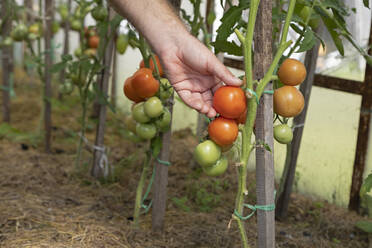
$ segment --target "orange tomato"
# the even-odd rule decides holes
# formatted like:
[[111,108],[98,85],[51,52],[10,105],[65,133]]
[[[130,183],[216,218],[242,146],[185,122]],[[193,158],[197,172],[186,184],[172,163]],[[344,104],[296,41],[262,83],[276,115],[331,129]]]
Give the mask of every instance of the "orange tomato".
[[301,92],[294,87],[292,86],[283,86],[283,87],[276,89],[273,96],[274,112],[281,116],[289,118],[289,117],[293,117],[296,116],[302,112],[304,105],[304,98]]
[[133,75],[132,82],[132,86],[136,95],[142,98],[147,98],[151,97],[155,95],[159,88],[159,82],[153,77],[152,72],[150,69],[146,68],[141,68]]
[[126,97],[131,100],[137,103],[142,101],[145,99],[143,99],[137,95],[132,86],[132,80],[133,76],[128,78],[127,78],[124,84],[123,90]]
[[295,86],[301,83],[305,80],[306,76],[306,69],[304,65],[299,61],[295,59],[291,59],[289,58],[284,61],[279,68],[278,72],[278,76],[280,80],[283,84],[291,86]]
[[227,119],[222,117],[218,117],[211,122],[208,127],[208,132],[210,137],[214,142],[220,146],[225,147],[230,145],[233,144],[236,139],[238,135],[238,127],[237,123],[233,120],[231,119]]
[[223,117],[233,119],[239,118],[240,115],[243,114],[246,109],[246,97],[243,90],[241,88],[232,86],[223,86],[218,89],[215,93],[213,99],[213,106],[218,113]]
[[[157,55],[155,55],[155,58],[159,72],[160,75],[158,76],[162,77],[163,75],[163,70],[159,59]],[[152,59],[151,56],[149,60],[150,68],[153,72],[155,71],[155,67]],[[143,59],[140,63],[140,68],[145,68],[144,60]]]
[[88,42],[89,47],[92,48],[98,48],[99,43],[100,39],[99,36],[95,35],[91,36],[90,35]]

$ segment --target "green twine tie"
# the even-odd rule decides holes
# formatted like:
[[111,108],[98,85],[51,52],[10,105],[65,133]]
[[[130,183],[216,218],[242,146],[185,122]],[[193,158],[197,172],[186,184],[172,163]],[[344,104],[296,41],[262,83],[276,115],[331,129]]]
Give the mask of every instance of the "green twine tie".
[[[152,199],[148,205],[144,204],[144,202],[147,198],[151,190],[153,182],[155,177],[156,171],[156,166],[154,166],[153,169],[152,175],[150,180],[146,191],[142,199],[141,204],[141,208],[145,209],[143,213],[145,214],[148,212],[152,205]],[[157,157],[157,162],[164,165],[169,166],[172,164],[168,161],[165,161],[158,158]]]
[[246,220],[250,218],[254,215],[257,210],[269,211],[273,211],[275,208],[275,204],[263,205],[257,205],[243,204],[243,206],[248,208],[252,210],[252,212],[246,216],[244,216],[240,215],[236,209],[234,211],[234,215],[238,217],[238,218],[242,220]]
[[[258,96],[256,92],[248,88],[247,87],[246,91],[255,96],[257,105],[259,105],[259,100]],[[274,91],[272,90],[268,90],[263,92],[265,94],[274,94]]]

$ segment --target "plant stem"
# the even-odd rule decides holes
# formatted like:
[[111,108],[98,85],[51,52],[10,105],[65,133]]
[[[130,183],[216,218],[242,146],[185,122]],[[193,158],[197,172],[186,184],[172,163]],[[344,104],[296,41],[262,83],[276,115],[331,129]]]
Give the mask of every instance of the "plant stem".
[[83,143],[85,135],[86,125],[86,114],[87,110],[86,101],[86,97],[82,97],[82,112],[81,129],[81,135],[79,141],[78,149],[77,151],[77,155],[75,163],[75,169],[78,170],[80,164],[81,154]]
[[142,198],[142,194],[144,186],[144,182],[146,178],[147,172],[150,164],[151,156],[151,152],[149,151],[147,151],[141,175],[138,184],[136,192],[136,198],[135,202],[133,219],[134,221],[134,227],[137,228],[139,227],[139,217],[141,208]]

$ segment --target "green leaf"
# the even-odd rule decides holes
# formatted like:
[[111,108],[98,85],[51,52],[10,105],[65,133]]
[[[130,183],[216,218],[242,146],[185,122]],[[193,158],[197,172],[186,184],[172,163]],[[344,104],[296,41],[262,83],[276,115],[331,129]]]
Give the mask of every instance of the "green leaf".
[[368,233],[372,233],[372,222],[370,221],[359,221],[354,225],[358,228],[363,231]]
[[242,12],[245,9],[239,6],[233,6],[227,10],[224,15],[221,19],[221,24],[219,28],[217,30],[217,35],[216,40],[227,40],[227,39],[234,31],[235,26],[241,18]]
[[151,140],[151,148],[153,157],[155,158],[159,155],[162,145],[162,138],[159,136],[157,136]]
[[302,41],[299,48],[296,52],[297,53],[299,53],[304,52],[309,50],[316,44],[315,37],[312,30],[308,28],[306,28],[306,29],[303,40]]
[[[322,13],[321,16],[322,19],[327,29],[330,34],[335,45],[341,55],[344,56],[344,47],[341,39],[339,33],[335,30],[337,30],[337,25],[335,21],[331,18],[330,19],[326,13]],[[324,12],[322,9],[321,12]],[[316,9],[318,9],[317,7]]]
[[233,41],[234,42],[230,42],[226,40],[216,40],[216,41],[211,43],[215,48],[217,53],[220,52],[226,52],[231,55],[240,56],[242,56],[242,50],[241,46],[239,46]]
[[369,192],[372,188],[372,173],[367,176],[367,177],[364,181],[361,187],[360,192],[360,196],[362,197]]
[[365,7],[370,8],[369,5],[369,0],[363,0],[363,3]]
[[57,63],[52,66],[51,71],[52,73],[56,73],[60,71],[66,67],[66,62],[64,61]]
[[259,140],[256,142],[257,146],[262,146],[263,148],[271,153],[272,151],[269,145],[263,141],[261,140]]
[[99,88],[95,83],[94,88],[94,90],[98,98],[98,102],[102,105],[104,105],[108,107],[109,107],[110,110],[114,113],[116,112],[114,107],[113,106],[108,100],[108,96],[105,95]]

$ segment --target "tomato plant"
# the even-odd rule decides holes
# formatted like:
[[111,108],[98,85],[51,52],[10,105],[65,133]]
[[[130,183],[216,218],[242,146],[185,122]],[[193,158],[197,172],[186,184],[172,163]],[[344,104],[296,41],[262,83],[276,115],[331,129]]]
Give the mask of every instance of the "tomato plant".
[[203,167],[206,167],[214,165],[220,158],[221,156],[221,149],[217,144],[210,140],[207,140],[197,145],[194,152],[194,158],[197,162],[197,163]]
[[137,96],[141,97],[142,98],[148,98],[154,96],[157,92],[159,88],[159,82],[153,77],[152,72],[150,69],[146,68],[141,68],[133,75],[132,80],[132,87]]
[[276,141],[282,144],[287,144],[291,142],[293,138],[293,133],[291,128],[286,124],[279,124],[274,127],[274,137]]
[[280,66],[278,72],[278,76],[281,82],[286,85],[293,86],[299,85],[301,83],[305,80],[306,76],[306,69],[304,65],[299,61],[295,59],[287,58]]
[[304,105],[304,98],[302,94],[299,90],[292,86],[284,86],[280,88],[279,88],[274,91],[273,102],[274,100],[274,112],[281,116],[286,117],[294,117],[301,113],[303,109]]
[[243,114],[246,109],[246,97],[243,90],[240,87],[226,86],[218,88],[213,97],[213,106],[218,113],[223,117],[233,119],[239,118],[241,114]]
[[222,147],[231,145],[236,139],[238,135],[238,126],[235,120],[223,118],[224,117],[218,117],[211,122],[208,127],[208,133],[210,138],[217,144]]

